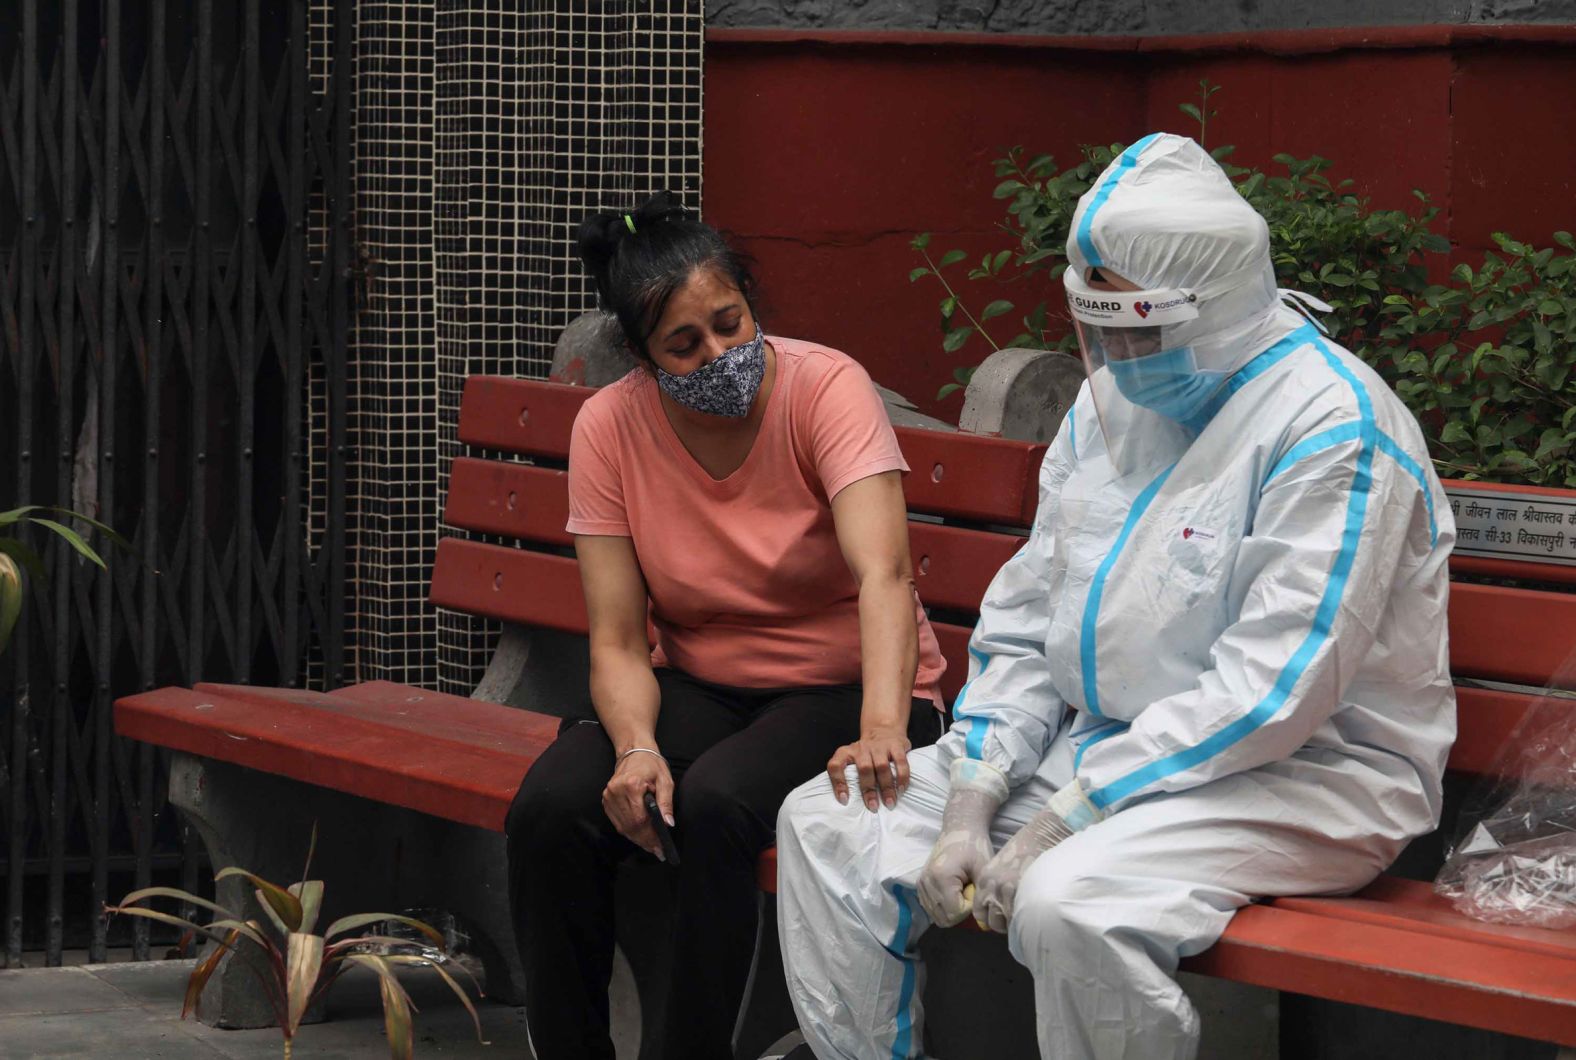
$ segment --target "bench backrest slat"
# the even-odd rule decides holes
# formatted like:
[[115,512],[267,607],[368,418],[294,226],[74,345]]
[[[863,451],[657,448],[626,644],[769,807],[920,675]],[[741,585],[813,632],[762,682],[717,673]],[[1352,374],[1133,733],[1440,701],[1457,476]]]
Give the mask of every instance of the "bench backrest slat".
[[1456,677],[1481,678],[1542,687],[1576,675],[1559,673],[1576,646],[1576,594],[1453,582],[1449,610],[1451,668]]
[[[905,480],[905,492],[912,511],[1008,526],[1028,527],[1037,503],[1037,475],[1045,447],[988,437],[897,428],[898,438],[913,472]],[[465,444],[553,460],[566,460],[573,421],[581,406],[596,390],[565,385],[499,377],[474,376],[467,380],[462,400],[458,437]]]
[[[994,573],[1021,545],[1036,508],[1038,469],[1046,447],[995,438],[898,428],[897,435],[911,469],[903,484],[911,512],[992,529],[911,521],[910,546],[920,598],[938,613],[932,624],[949,667],[942,683],[947,702],[954,702],[967,676],[969,621]],[[473,377],[466,383],[459,438],[469,444],[560,463],[558,468],[464,458],[455,460],[444,520],[452,526],[553,547],[567,546],[567,477],[562,468],[575,415],[594,389],[497,377]],[[1450,606],[1451,672],[1459,679],[1483,679],[1542,687],[1559,679],[1576,635],[1576,593],[1551,592],[1454,581]],[[575,561],[568,557],[448,538],[440,543],[431,596],[438,605],[518,623],[580,633],[586,632],[585,605]],[[1452,769],[1479,774],[1491,769],[1498,749],[1537,696],[1458,686],[1458,738],[1449,760]],[[1458,556],[1451,559],[1452,574],[1576,583],[1576,569],[1528,561]]]
[[526,625],[584,634],[589,630],[577,561],[572,558],[446,537],[439,543],[429,598],[436,606]]
[[[571,545],[572,537],[564,528],[567,517],[567,473],[563,470],[461,457],[454,460],[444,522],[454,527],[556,546]],[[974,612],[995,571],[1022,545],[1023,538],[1007,534],[918,522],[910,523],[912,563],[921,598],[928,606]],[[495,589],[476,580],[477,597],[462,610],[486,607]]]
[[566,459],[574,420],[582,404],[596,393],[595,389],[501,377],[473,376],[467,379],[463,392],[458,436],[464,444],[551,459]]
[[568,517],[567,471],[531,465],[457,457],[453,462],[443,521],[449,526],[557,546],[571,545],[572,537],[565,528]]

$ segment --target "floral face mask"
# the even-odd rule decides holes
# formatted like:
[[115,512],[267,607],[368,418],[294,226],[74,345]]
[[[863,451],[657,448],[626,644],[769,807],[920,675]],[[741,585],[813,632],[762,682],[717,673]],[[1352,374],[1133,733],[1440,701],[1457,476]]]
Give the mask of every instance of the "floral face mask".
[[754,338],[748,342],[728,349],[711,362],[685,375],[677,376],[656,368],[656,376],[660,388],[681,405],[700,413],[740,419],[748,414],[765,375],[765,339],[757,322]]

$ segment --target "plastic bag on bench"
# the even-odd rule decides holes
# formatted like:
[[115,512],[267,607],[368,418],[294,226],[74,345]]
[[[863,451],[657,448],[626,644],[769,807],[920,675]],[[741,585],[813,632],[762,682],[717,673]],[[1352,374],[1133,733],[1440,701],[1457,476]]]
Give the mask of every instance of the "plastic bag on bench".
[[1464,805],[1456,839],[1447,849],[1447,859],[1435,882],[1436,890],[1469,916],[1488,921],[1551,928],[1576,927],[1576,698],[1552,693],[1541,698],[1516,727],[1489,774],[1492,779],[1480,783]]

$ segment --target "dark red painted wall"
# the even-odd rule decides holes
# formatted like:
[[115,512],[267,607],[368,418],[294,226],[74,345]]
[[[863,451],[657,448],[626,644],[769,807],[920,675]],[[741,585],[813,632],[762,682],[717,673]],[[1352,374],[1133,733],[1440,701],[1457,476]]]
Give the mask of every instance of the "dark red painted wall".
[[[909,284],[908,271],[921,262],[907,244],[918,231],[935,230],[934,250],[961,246],[975,255],[1002,242],[991,233],[1003,215],[990,162],[1009,144],[1072,161],[1080,142],[1130,141],[1155,129],[1196,135],[1196,125],[1176,109],[1205,77],[1222,87],[1208,141],[1236,144],[1240,164],[1267,165],[1276,152],[1326,156],[1380,205],[1415,205],[1410,190],[1421,187],[1443,209],[1436,228],[1458,244],[1457,257],[1475,261],[1496,229],[1539,242],[1576,224],[1576,32],[1563,26],[1533,31],[1435,28],[1263,35],[1239,39],[1043,39],[876,35],[814,38],[718,31],[707,38],[704,201],[708,220],[730,232],[761,264],[768,327],[842,348],[862,361],[877,379],[937,414],[954,420],[962,399],[933,400],[957,364],[977,362],[988,349],[972,343],[959,354],[944,353],[938,340],[935,281]],[[1044,294],[1018,285],[1002,293],[1025,306]],[[976,310],[997,293],[971,295]]]

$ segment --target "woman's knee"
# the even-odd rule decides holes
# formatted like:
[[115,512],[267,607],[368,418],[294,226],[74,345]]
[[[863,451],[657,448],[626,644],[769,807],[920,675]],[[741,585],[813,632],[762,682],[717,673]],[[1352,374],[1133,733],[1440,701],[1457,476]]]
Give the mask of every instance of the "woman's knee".
[[504,825],[511,849],[523,844],[533,846],[560,842],[572,833],[600,823],[605,814],[600,800],[606,779],[595,762],[585,761],[583,755],[567,754],[555,744],[527,773],[512,802]]
[[675,812],[681,819],[682,826],[692,833],[713,833],[720,829],[736,828],[743,824],[760,825],[729,771],[713,768],[703,759],[690,769],[679,782],[675,797]]

